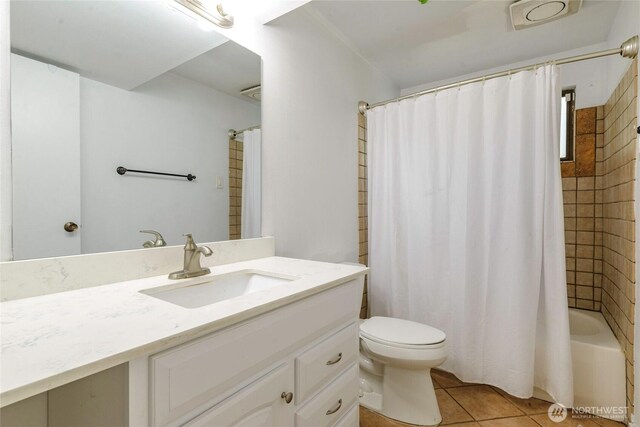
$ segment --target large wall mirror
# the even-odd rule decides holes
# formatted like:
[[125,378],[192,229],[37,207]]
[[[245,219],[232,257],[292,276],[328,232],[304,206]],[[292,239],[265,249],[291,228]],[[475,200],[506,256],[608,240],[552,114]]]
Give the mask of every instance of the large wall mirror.
[[141,230],[157,230],[169,246],[184,243],[183,233],[192,233],[198,242],[260,236],[260,93],[261,57],[171,7],[168,1],[82,1],[11,1],[11,95],[13,187],[13,246],[14,260],[136,249],[162,244],[153,234],[143,234]]

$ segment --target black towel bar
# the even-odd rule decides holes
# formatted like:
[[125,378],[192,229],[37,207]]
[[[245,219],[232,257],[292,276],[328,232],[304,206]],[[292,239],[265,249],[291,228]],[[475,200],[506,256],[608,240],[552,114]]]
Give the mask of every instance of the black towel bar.
[[191,174],[184,175],[178,174],[159,172],[149,171],[130,169],[124,168],[126,167],[119,166],[116,170],[119,175],[125,175],[125,173],[130,172],[148,174],[167,176],[171,176],[178,177],[187,178],[188,181],[192,181],[196,179],[196,176]]

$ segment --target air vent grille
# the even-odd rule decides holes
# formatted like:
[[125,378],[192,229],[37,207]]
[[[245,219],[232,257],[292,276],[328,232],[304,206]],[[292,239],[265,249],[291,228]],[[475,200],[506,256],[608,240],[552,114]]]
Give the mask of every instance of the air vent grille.
[[520,0],[510,5],[510,12],[513,28],[516,30],[527,28],[549,22],[567,16],[577,13],[580,9],[582,4],[582,0]]
[[260,101],[261,99],[261,85],[257,85],[242,90],[239,92],[243,95],[255,100]]

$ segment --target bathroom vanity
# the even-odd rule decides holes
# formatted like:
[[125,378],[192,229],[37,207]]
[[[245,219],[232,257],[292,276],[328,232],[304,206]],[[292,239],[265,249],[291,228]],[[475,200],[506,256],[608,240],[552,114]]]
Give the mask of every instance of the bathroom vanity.
[[[357,354],[358,350],[356,315],[358,308],[355,303],[361,284],[355,279],[338,287],[301,300],[226,329],[138,360],[130,365],[130,384],[142,393],[134,393],[133,409],[140,413],[139,425],[147,425],[145,414],[149,414],[149,426],[179,425],[198,426],[228,425],[321,426],[334,424],[344,416],[348,417],[337,425],[355,425],[358,382]],[[147,399],[139,399],[147,388],[149,392]]]
[[365,267],[325,263],[277,257],[267,257],[212,267],[212,274],[193,279],[170,280],[164,275],[15,300],[2,303],[2,373],[0,400],[4,406],[128,362],[128,426],[210,426],[233,425],[314,426],[357,426],[358,372],[358,319]]

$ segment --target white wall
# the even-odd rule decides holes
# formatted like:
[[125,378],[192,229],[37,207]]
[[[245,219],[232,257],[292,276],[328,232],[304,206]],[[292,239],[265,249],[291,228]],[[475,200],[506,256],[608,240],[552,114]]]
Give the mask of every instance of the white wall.
[[[253,104],[227,95],[169,72],[131,91],[127,91],[85,78],[80,83],[82,183],[82,253],[88,253],[138,248],[151,236],[138,233],[142,229],[154,229],[162,232],[169,245],[184,242],[183,233],[192,232],[197,242],[228,240],[228,128],[240,129],[260,124],[260,107]],[[191,173],[198,177],[195,181],[129,173],[122,177],[115,172],[117,165],[128,168],[184,174]],[[223,189],[216,189],[216,175],[223,178]]]
[[[560,65],[560,81],[563,88],[576,87],[576,109],[602,105],[607,101],[609,93],[606,84],[609,61],[619,62],[628,65],[629,60],[618,57],[613,58],[601,58],[568,64]],[[564,58],[607,49],[609,48],[606,42],[594,45],[588,46],[543,57],[534,58],[519,62],[460,76],[453,76],[449,79],[425,83],[420,85],[402,89],[402,96],[430,88],[448,84],[463,80],[532,64],[543,63],[548,60]]]
[[306,6],[277,19],[266,26],[256,25],[238,15],[233,29],[223,34],[260,54],[263,60],[263,235],[275,235],[277,255],[327,261],[358,260],[357,185],[357,103],[361,100],[372,102],[398,96],[398,87],[354,52],[307,10]]
[[303,10],[298,10],[277,20],[271,25],[266,43],[263,80],[264,88],[264,196],[267,202],[264,206],[264,231],[276,235],[276,250],[278,254],[327,261],[358,260],[357,103],[361,100],[373,101],[398,95],[390,81],[344,45]]

